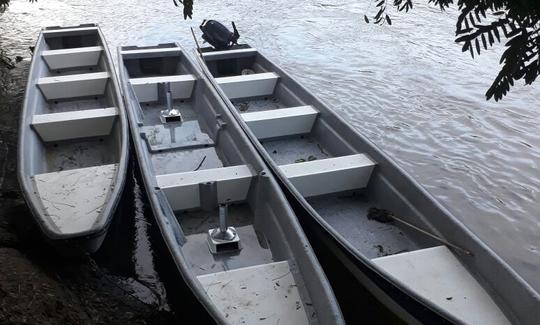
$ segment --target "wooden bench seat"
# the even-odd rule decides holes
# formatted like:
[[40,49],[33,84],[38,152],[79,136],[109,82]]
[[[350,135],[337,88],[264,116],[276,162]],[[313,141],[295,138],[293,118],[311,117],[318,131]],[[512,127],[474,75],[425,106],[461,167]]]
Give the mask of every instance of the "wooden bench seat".
[[226,77],[220,77],[215,79],[229,99],[233,99],[251,97],[268,96],[273,94],[277,82],[280,76],[273,72],[268,72],[266,73],[259,73]]
[[116,107],[110,107],[108,108],[94,109],[47,114],[33,115],[32,126],[39,135],[43,141],[47,142],[81,138],[102,136],[110,134],[113,125],[118,112]]
[[51,70],[58,70],[79,67],[88,67],[97,65],[103,51],[103,46],[89,46],[91,47],[86,47],[52,50],[47,50],[42,52],[41,56]]
[[284,165],[279,166],[281,170],[303,196],[308,197],[362,188],[366,186],[368,182],[375,164],[366,154],[355,154],[344,156]]
[[242,113],[241,115],[243,119],[258,139],[263,139],[279,137],[293,135],[310,133],[319,112],[311,106],[299,106],[297,107],[285,108],[261,111]]
[[158,84],[169,82],[171,87],[171,92],[173,99],[183,99],[190,98],[193,91],[196,78],[194,75],[188,74],[183,75],[177,75],[154,77],[132,78],[131,77],[130,82],[137,97],[140,102],[153,102],[158,101]]
[[174,211],[182,210],[200,207],[199,184],[213,181],[217,182],[217,189],[218,203],[241,201],[245,200],[248,193],[252,178],[255,174],[248,165],[239,165],[226,167],[161,175],[156,176],[158,186],[163,190],[171,206]]
[[106,85],[110,77],[109,72],[97,72],[91,73],[69,75],[38,78],[37,85],[47,100],[71,98],[91,96],[102,95],[104,94]]

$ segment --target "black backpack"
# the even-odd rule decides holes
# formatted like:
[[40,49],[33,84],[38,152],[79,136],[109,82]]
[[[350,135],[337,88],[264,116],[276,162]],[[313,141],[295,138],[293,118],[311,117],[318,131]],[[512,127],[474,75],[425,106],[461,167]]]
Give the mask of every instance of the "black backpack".
[[232,25],[234,32],[229,31],[225,26],[217,21],[213,20],[204,20],[200,26],[200,28],[203,33],[202,38],[216,49],[226,49],[234,44],[238,44],[237,41],[240,36],[235,26],[234,22],[232,22]]

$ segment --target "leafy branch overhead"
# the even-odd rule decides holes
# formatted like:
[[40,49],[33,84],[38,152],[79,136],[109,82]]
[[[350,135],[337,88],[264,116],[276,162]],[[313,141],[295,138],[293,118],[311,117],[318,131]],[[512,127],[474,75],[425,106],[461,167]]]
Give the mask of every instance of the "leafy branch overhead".
[[[502,67],[486,94],[488,100],[493,98],[497,101],[505,96],[516,81],[523,79],[528,86],[534,82],[540,73],[540,0],[456,0],[457,5],[460,12],[456,25],[456,42],[463,44],[462,52],[468,51],[473,58],[502,40],[506,41],[505,45],[506,49],[503,53],[500,60]],[[413,8],[413,0],[373,0],[377,8],[377,12],[372,19],[375,24],[392,24],[391,18],[387,13],[387,6],[394,9],[407,12]],[[427,0],[428,4],[433,4],[444,10],[454,3],[454,0]],[[364,19],[368,24],[371,19],[365,14]]]
[[183,11],[184,19],[187,19],[188,17],[191,19],[192,19],[193,9],[193,0],[173,0],[173,4],[177,7],[179,7],[179,3],[183,5]]

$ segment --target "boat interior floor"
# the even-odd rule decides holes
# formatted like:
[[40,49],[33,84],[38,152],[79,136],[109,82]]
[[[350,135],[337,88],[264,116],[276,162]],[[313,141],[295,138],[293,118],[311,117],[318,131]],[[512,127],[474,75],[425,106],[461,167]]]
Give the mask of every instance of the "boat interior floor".
[[208,230],[218,227],[218,210],[210,211],[199,210],[178,212],[176,215],[186,236],[186,242],[183,249],[191,264],[193,271],[198,275],[208,274],[262,264],[272,263],[276,261],[273,256],[268,244],[266,237],[261,233],[255,230],[253,223],[255,217],[248,204],[244,203],[234,204],[229,205],[228,224],[234,226],[241,240],[241,249],[230,252],[225,252],[218,254],[210,254],[208,243]]
[[326,149],[312,137],[308,135],[298,135],[281,138],[261,141],[263,146],[277,164],[280,165],[309,161],[319,159],[324,159],[332,157],[328,150]]
[[116,150],[114,150],[115,144],[111,137],[101,137],[97,138],[88,138],[76,141],[67,141],[48,143],[45,145],[46,149],[46,154],[47,172],[52,172],[112,164],[118,161]]
[[382,223],[378,221],[368,219],[368,210],[374,205],[365,196],[351,193],[336,193],[308,198],[307,200],[325,221],[342,236],[354,247],[370,259],[385,256],[418,250],[430,246],[424,242],[420,242],[418,233],[411,235],[409,233],[410,229],[403,229],[397,222],[389,223]]
[[98,95],[96,96],[87,97],[79,98],[72,98],[55,100],[51,100],[47,102],[47,109],[46,109],[48,113],[57,113],[90,109],[96,109],[113,106],[109,102],[106,96],[102,95]]
[[197,113],[190,101],[176,100],[173,103],[173,108],[178,109],[182,116],[182,122],[174,122],[162,123],[160,119],[161,111],[166,109],[166,105],[158,103],[148,103],[141,106],[143,110],[143,125],[140,130],[145,136],[147,146],[149,150],[155,174],[160,175],[224,167],[223,156],[206,130],[205,126],[200,123]]
[[244,99],[233,100],[232,103],[241,113],[250,112],[266,111],[267,110],[283,108],[288,107],[278,99],[280,98],[273,96],[268,96],[248,99],[242,100]]

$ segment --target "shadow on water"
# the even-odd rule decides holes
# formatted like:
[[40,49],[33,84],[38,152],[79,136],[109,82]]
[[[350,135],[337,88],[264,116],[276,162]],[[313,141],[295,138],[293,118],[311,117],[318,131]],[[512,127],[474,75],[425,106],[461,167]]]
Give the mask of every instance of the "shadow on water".
[[210,324],[214,323],[192,292],[186,285],[171,256],[162,237],[154,216],[143,185],[142,176],[136,158],[132,152],[124,193],[106,238],[99,252],[95,254],[98,264],[114,274],[132,279],[129,285],[134,295],[140,300],[158,307],[161,310],[171,311],[176,322],[197,322],[197,324]]

